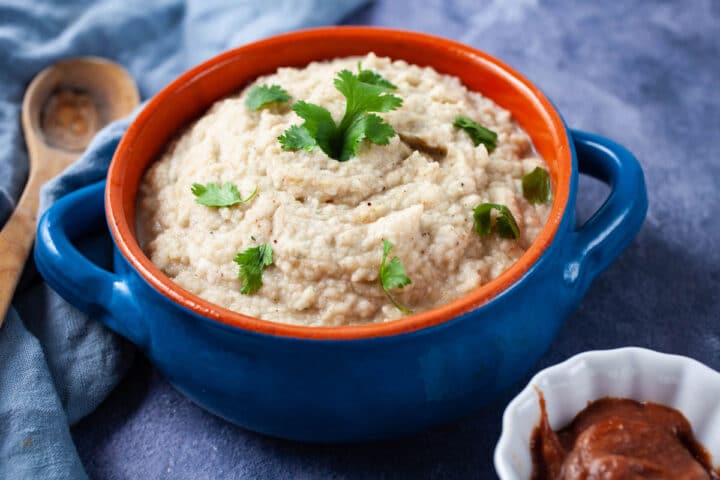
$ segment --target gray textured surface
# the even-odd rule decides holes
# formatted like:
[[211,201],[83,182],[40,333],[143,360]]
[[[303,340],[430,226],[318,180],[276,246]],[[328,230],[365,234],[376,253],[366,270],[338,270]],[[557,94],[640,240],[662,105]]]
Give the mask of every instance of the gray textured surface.
[[[644,165],[651,203],[645,226],[635,243],[592,287],[578,310],[568,321],[538,369],[585,350],[635,345],[692,356],[720,370],[720,230],[715,219],[720,207],[720,161],[716,146],[720,137],[720,7],[719,1],[634,2],[480,1],[472,0],[400,2],[385,0],[358,13],[350,23],[374,24],[424,31],[460,40],[502,58],[538,84],[554,101],[571,126],[605,135],[629,147]],[[358,446],[313,446],[275,440],[237,428],[202,411],[172,389],[143,358],[138,360],[125,380],[100,409],[77,425],[72,432],[90,477],[98,479],[373,478],[495,478],[491,460],[505,403],[523,386],[519,385],[496,403],[456,424],[397,441]],[[606,190],[589,180],[580,181],[579,215],[586,216],[601,202]]]

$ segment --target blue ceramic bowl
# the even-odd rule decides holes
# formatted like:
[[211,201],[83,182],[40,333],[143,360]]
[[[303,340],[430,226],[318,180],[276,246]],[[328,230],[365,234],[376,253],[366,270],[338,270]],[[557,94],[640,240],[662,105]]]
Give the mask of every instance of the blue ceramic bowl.
[[[316,442],[362,441],[404,434],[456,419],[489,402],[528,372],[551,343],[562,322],[579,301],[593,279],[623,251],[640,228],[648,206],[642,170],[634,157],[624,148],[606,138],[566,129],[558,113],[536,87],[503,63],[469,47],[427,35],[362,27],[316,29],[279,36],[230,51],[184,74],[154,98],[130,126],[113,159],[107,181],[84,188],[61,199],[46,212],[39,223],[35,253],[36,265],[49,284],[70,302],[135,343],[174,386],[200,406],[243,427],[277,437]],[[284,65],[296,65],[319,59],[361,54],[370,51],[424,65],[458,76],[469,88],[478,90],[512,112],[548,163],[553,183],[554,198],[548,225],[518,263],[490,284],[447,306],[374,326],[321,328],[290,326],[251,318],[214,306],[175,285],[145,258],[134,237],[135,196],[141,175],[176,132],[220,98],[244,86],[250,79]],[[106,221],[116,246],[113,272],[99,268],[75,249],[72,241]],[[606,182],[612,191],[603,206],[581,228],[575,228],[575,199],[579,171]]]

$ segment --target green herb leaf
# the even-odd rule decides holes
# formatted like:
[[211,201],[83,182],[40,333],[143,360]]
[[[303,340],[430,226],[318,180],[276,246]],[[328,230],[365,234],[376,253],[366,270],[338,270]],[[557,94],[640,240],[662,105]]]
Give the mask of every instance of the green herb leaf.
[[214,207],[226,207],[248,202],[254,198],[258,191],[257,187],[247,198],[242,199],[236,186],[230,183],[225,183],[221,185],[214,183],[209,183],[205,185],[194,183],[191,187],[191,191],[194,196],[197,203],[207,206]]
[[302,127],[307,131],[309,136],[314,139],[318,146],[330,157],[336,147],[338,132],[335,123],[329,111],[320,106],[303,101],[297,101],[292,108],[305,121]]
[[391,137],[395,135],[395,131],[377,115],[373,115],[369,112],[384,112],[398,108],[402,103],[401,98],[386,93],[387,87],[361,82],[358,77],[347,70],[342,70],[334,81],[335,87],[346,97],[346,110],[340,124],[336,124],[328,110],[320,106],[303,101],[296,102],[292,108],[304,121],[302,125],[289,127],[279,138],[283,149],[287,150],[310,149],[314,146],[310,138],[330,157],[340,161],[345,161],[356,155],[358,147],[364,139],[379,145],[386,145]]
[[248,93],[245,103],[250,110],[256,111],[261,109],[274,103],[283,103],[289,101],[291,97],[288,92],[278,85],[260,85],[252,88]]
[[378,73],[374,71],[370,70],[366,70],[362,68],[361,62],[359,60],[358,65],[358,78],[361,82],[382,87],[388,90],[395,90],[398,88],[396,86],[387,80]]
[[494,231],[502,238],[518,239],[520,234],[519,228],[511,212],[506,206],[492,203],[484,203],[477,206],[473,212],[475,227],[476,232],[481,236],[485,236],[491,233],[493,229],[493,224],[491,214],[492,209],[497,211],[494,224]]
[[497,147],[497,133],[480,125],[467,116],[459,115],[454,121],[453,126],[465,130],[469,135],[475,146],[482,144],[487,148],[488,152],[492,152]]
[[361,117],[346,130],[340,161],[345,161],[357,154],[357,150],[362,140],[366,139],[375,144],[382,145],[388,145],[389,139],[395,135],[394,130],[378,116],[374,114],[368,114]]
[[298,125],[294,125],[289,128],[280,136],[278,138],[284,150],[298,150],[302,149],[310,152],[317,144],[316,140],[312,137],[307,129],[303,126]]
[[346,109],[345,114],[341,122],[341,130],[354,121],[357,116],[367,112],[386,112],[397,108],[402,105],[402,99],[386,92],[387,88],[362,82],[353,74],[347,70],[342,70],[338,74],[334,81],[335,87],[346,97]]
[[536,167],[533,171],[523,176],[522,181],[523,196],[530,204],[539,204],[548,202],[550,199],[551,191],[550,178],[548,172],[540,167]]
[[363,125],[366,138],[373,143],[379,145],[386,145],[389,143],[389,139],[395,135],[393,128],[382,120],[382,118],[374,114],[369,114],[362,118]]
[[386,263],[387,258],[390,251],[394,246],[390,241],[383,239],[383,252],[381,266],[380,264],[379,274],[382,287],[390,301],[405,315],[413,313],[394,299],[389,290],[396,288],[402,288],[412,283],[410,278],[407,275],[406,270],[400,259],[396,256]]
[[262,244],[258,246],[249,248],[237,254],[233,261],[240,266],[238,277],[242,282],[241,293],[249,295],[254,293],[260,289],[263,285],[262,278],[263,269],[273,263],[273,251],[271,245],[267,244]]

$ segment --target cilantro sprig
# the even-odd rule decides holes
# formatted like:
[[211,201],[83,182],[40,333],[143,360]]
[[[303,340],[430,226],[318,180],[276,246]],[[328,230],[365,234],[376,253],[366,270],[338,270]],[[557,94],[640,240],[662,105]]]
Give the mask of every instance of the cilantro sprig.
[[[475,208],[473,212],[475,230],[481,237],[490,234],[494,229],[500,238],[518,239],[520,234],[519,228],[509,208],[501,204],[489,203],[482,203]],[[493,209],[497,211],[497,215],[493,224],[491,213]]]
[[236,185],[229,183],[225,183],[221,185],[217,183],[212,183],[204,184],[194,183],[191,187],[191,192],[195,197],[196,203],[212,207],[227,207],[248,202],[256,196],[258,191],[257,187],[247,198],[242,199]]
[[362,68],[362,63],[359,61],[357,65],[358,69],[358,78],[361,82],[382,87],[383,87],[389,90],[395,90],[398,88],[396,86],[387,80],[378,73],[372,70],[366,70]]
[[548,202],[551,194],[550,179],[548,172],[540,167],[536,167],[534,170],[522,177],[522,188],[524,197],[530,204],[539,204]]
[[497,146],[497,133],[482,126],[467,116],[459,115],[456,118],[453,124],[456,128],[462,129],[469,135],[475,146],[479,146],[480,144],[484,144],[490,154]]
[[[336,124],[329,111],[323,107],[303,101],[299,101],[293,104],[292,108],[305,122],[301,125],[295,125],[287,129],[278,139],[285,150],[311,150],[316,146],[320,147],[329,157],[344,162],[357,155],[359,144],[365,140],[378,145],[387,145],[390,139],[396,134],[392,127],[373,112],[386,112],[397,108],[402,105],[402,99],[386,92],[391,88],[383,83],[388,82],[377,74],[360,68],[358,76],[347,70],[340,71],[334,81],[335,88],[346,98],[346,107],[344,115],[340,123]],[[360,76],[364,77],[368,82],[361,80]]]
[[262,244],[255,247],[251,247],[237,254],[233,260],[240,267],[238,277],[242,282],[241,293],[248,295],[255,293],[263,286],[262,273],[265,267],[270,266],[273,262],[273,250],[271,245],[267,244]]
[[397,302],[390,292],[391,289],[402,288],[412,283],[401,260],[396,256],[386,263],[390,251],[394,246],[394,244],[383,238],[383,251],[382,260],[379,271],[379,275],[382,287],[388,298],[396,308],[406,315],[413,312],[398,302]]
[[251,110],[256,111],[272,104],[288,102],[291,98],[288,92],[278,85],[274,84],[272,85],[258,85],[254,87],[249,91],[245,101],[246,106]]

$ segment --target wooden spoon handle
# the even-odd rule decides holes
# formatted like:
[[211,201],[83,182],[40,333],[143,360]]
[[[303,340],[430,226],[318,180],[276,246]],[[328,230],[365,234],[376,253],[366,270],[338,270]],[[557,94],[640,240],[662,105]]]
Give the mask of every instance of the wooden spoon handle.
[[18,282],[34,240],[39,199],[39,190],[42,184],[53,175],[41,174],[34,175],[32,174],[14,211],[0,233],[0,326],[2,326]]
[[76,160],[96,132],[106,124],[129,115],[139,103],[138,90],[131,76],[119,65],[101,58],[83,57],[60,61],[46,68],[36,75],[28,87],[23,98],[22,113],[22,125],[27,146],[30,173],[26,187],[15,210],[0,232],[0,328],[4,320],[34,239],[40,186]]

